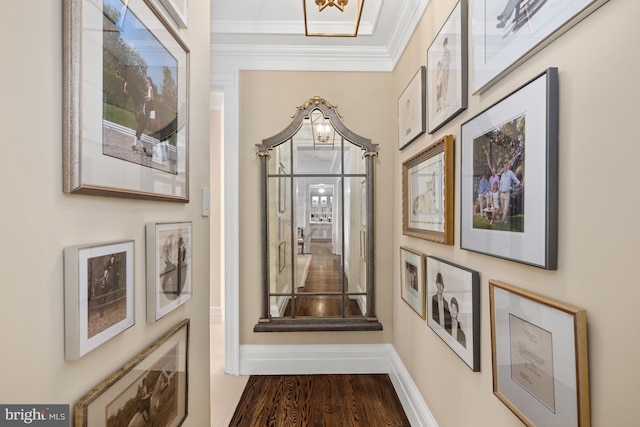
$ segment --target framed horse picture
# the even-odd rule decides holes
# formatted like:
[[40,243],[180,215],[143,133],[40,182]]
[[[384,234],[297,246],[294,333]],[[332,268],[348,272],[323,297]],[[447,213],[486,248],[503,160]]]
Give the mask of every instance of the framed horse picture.
[[121,241],[112,243],[69,247],[64,249],[65,317],[65,360],[76,360],[107,341],[134,325],[134,241]]
[[64,165],[64,192],[70,194],[86,194],[184,202],[189,200],[188,78],[189,72],[189,49],[151,0],[64,0],[64,7]]
[[100,384],[79,400],[75,406],[75,427],[135,426],[161,426],[176,427],[182,425],[187,417],[188,400],[188,370],[190,319],[184,319]]
[[449,245],[453,244],[454,153],[453,136],[448,135],[441,139],[404,162],[402,166],[403,231],[406,235]]

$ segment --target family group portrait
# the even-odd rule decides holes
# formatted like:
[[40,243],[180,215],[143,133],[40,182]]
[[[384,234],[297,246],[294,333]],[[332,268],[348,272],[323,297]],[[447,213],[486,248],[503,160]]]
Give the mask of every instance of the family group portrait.
[[177,175],[178,88],[177,83],[178,61],[170,52],[121,0],[103,0],[103,99],[102,150],[105,155]]
[[473,228],[499,230],[513,232],[524,232],[525,168],[525,137],[526,119],[524,113],[473,139],[473,198],[472,204],[473,210]]

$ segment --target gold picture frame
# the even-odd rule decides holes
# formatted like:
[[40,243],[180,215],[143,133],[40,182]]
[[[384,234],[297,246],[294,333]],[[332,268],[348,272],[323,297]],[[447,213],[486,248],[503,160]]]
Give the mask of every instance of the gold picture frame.
[[495,280],[489,280],[493,379],[494,394],[528,426],[545,425],[590,426],[590,418],[587,331],[586,310]]
[[75,405],[74,427],[98,427],[110,425],[160,425],[174,427],[182,425],[188,414],[188,370],[190,319],[184,319],[147,348],[81,398]]
[[453,217],[454,213],[454,142],[453,135],[446,135],[441,139],[404,162],[402,168],[403,234],[448,245],[453,245],[454,235]]

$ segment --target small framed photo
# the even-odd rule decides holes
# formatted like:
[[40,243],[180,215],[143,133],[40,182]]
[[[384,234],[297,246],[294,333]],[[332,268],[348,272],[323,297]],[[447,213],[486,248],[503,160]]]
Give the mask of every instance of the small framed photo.
[[134,241],[122,241],[111,243],[69,247],[64,249],[65,317],[65,360],[77,360],[92,350],[134,325]]
[[425,114],[426,98],[426,66],[421,66],[402,93],[398,100],[398,127],[399,131],[398,142],[398,149],[403,149],[420,136],[425,133],[426,127],[426,118]]
[[486,0],[473,2],[472,31],[474,67],[473,78],[473,93],[481,93],[490,87],[511,71],[608,1],[609,0],[583,0],[563,1],[529,0],[525,2],[512,0]]
[[75,427],[138,426],[161,426],[176,427],[182,425],[188,414],[188,368],[190,323],[189,319],[185,319],[166,333],[150,346],[135,357],[80,399],[75,405]]
[[170,223],[152,223],[146,224],[146,253],[147,273],[146,277],[147,285],[146,293],[147,317],[147,322],[152,323],[158,320],[192,298],[192,243],[193,239],[191,222],[174,222]]
[[582,309],[494,280],[489,280],[490,295],[493,384],[494,394],[528,426],[561,426],[574,427],[590,425],[587,332],[586,312]]
[[428,133],[433,133],[467,108],[467,93],[468,89],[467,66],[467,0],[460,0],[457,4],[433,41],[427,51],[428,125]]
[[472,119],[461,125],[461,248],[552,270],[557,268],[558,149],[558,69],[552,67]]
[[[189,49],[152,0],[64,0],[64,110],[63,191],[68,194],[82,194],[180,202],[189,202],[189,141],[188,137]],[[183,0],[165,0],[178,5]]]
[[426,256],[426,276],[427,300],[429,304],[427,323],[432,330],[475,372],[480,371],[480,281],[478,272],[460,266],[431,256]]
[[425,319],[425,266],[424,255],[420,253],[404,247],[400,248],[401,295],[402,299],[422,318]]
[[449,245],[453,245],[453,232],[454,156],[453,135],[448,135],[404,162],[402,168],[403,227],[403,234]]

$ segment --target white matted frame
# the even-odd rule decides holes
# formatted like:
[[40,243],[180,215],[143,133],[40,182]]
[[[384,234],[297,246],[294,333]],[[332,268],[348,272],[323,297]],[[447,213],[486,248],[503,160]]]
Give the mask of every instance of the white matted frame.
[[420,136],[426,132],[426,117],[425,113],[426,103],[426,66],[421,66],[418,70],[402,93],[398,100],[398,148],[403,149]]
[[146,294],[147,322],[153,323],[192,298],[192,247],[193,238],[191,222],[172,222],[168,223],[152,223],[146,224],[146,277],[147,285]]
[[171,17],[175,21],[179,28],[185,29],[188,28],[188,0],[157,0],[162,4],[167,11]]
[[420,253],[405,247],[400,247],[400,271],[401,297],[423,320],[425,317],[426,310],[425,303],[425,264],[424,255]]
[[590,426],[587,332],[586,312],[582,309],[494,280],[489,280],[490,297],[493,379],[494,394],[518,416],[527,426],[554,426],[573,427]]
[[64,81],[63,166],[64,170],[63,191],[67,193],[185,202],[189,201],[189,148],[188,127],[189,49],[151,0],[64,0]]
[[472,29],[474,68],[472,83],[474,93],[481,93],[529,58],[579,22],[609,0],[486,0],[473,2]]
[[[552,270],[557,268],[558,141],[558,73],[556,68],[549,69],[461,126],[461,248]],[[498,183],[498,212],[491,212],[491,223],[477,207],[477,190],[482,176],[493,170],[500,173]],[[503,184],[502,177],[511,176],[511,180]]]
[[135,324],[134,309],[134,241],[121,241],[119,242],[69,247],[64,249],[65,315],[65,360],[76,360]]
[[[170,427],[177,427],[183,424],[188,414],[188,378],[190,335],[190,319],[184,319],[128,362],[120,369],[111,375],[75,403],[74,427],[134,426],[160,425]],[[143,394],[146,399],[140,399]]]
[[427,51],[427,66],[428,132],[433,133],[467,108],[468,77],[467,72],[468,55],[467,50],[468,41],[467,8],[467,0],[460,0],[457,4],[433,41]]
[[426,256],[426,296],[429,307],[427,321],[428,326],[475,372],[480,371],[480,282],[479,273],[475,271],[432,256]]

